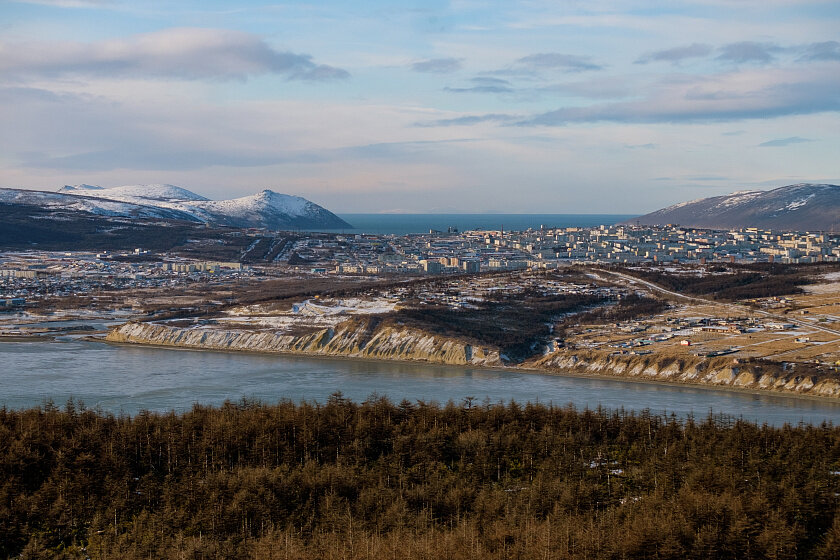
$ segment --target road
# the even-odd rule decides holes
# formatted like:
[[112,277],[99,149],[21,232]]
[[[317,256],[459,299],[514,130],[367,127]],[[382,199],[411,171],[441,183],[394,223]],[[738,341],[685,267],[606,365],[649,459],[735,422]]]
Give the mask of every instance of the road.
[[703,298],[695,296],[687,296],[683,294],[669,290],[652,282],[645,280],[623,273],[601,269],[598,269],[598,272],[610,275],[621,279],[628,283],[639,284],[645,286],[651,290],[677,299],[689,301],[695,303],[719,306],[730,308],[734,314],[759,314],[783,323],[789,323],[815,330],[824,332],[840,336],[840,331],[822,326],[806,321],[772,313],[762,310],[755,309],[742,304],[722,302]]

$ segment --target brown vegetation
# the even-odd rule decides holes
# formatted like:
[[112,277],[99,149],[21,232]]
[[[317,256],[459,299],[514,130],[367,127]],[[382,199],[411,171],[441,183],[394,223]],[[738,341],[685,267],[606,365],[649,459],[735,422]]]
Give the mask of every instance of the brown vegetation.
[[623,297],[614,305],[600,307],[574,316],[573,320],[578,324],[604,324],[635,320],[659,314],[668,309],[668,303],[660,299],[635,294],[631,294]]
[[796,265],[765,263],[732,266],[712,265],[700,275],[695,271],[679,272],[669,271],[657,266],[621,268],[623,272],[654,283],[673,291],[688,295],[709,296],[716,300],[729,301],[797,294],[803,293],[801,286],[813,283],[815,275],[837,269],[835,264]]
[[840,429],[828,426],[771,428],[725,418],[681,422],[668,418],[532,405],[449,404],[443,407],[421,402],[393,404],[376,396],[359,405],[334,394],[326,404],[227,404],[218,409],[196,406],[190,412],[115,417],[69,405],[62,411],[50,405],[22,411],[0,410],[0,557],[136,558],[836,558],[840,543]]
[[578,312],[606,301],[604,297],[593,295],[543,295],[533,291],[527,291],[523,294],[507,295],[501,294],[493,300],[478,302],[467,308],[457,309],[442,305],[424,305],[421,301],[410,302],[403,308],[386,316],[390,322],[449,337],[466,339],[477,344],[497,348],[513,361],[521,361],[541,351],[551,334],[551,326],[560,316]]

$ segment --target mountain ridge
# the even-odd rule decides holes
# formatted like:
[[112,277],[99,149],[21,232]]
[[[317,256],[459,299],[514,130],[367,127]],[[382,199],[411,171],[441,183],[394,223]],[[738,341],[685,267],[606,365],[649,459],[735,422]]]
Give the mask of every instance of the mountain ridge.
[[624,222],[626,224],[657,225],[676,224],[686,227],[717,229],[736,229],[748,227],[792,231],[840,231],[840,186],[822,183],[798,183],[765,191],[757,190],[740,190],[729,194],[678,203]]
[[82,184],[78,185],[66,185],[56,192],[15,189],[0,189],[0,203],[37,206],[52,210],[79,211],[105,216],[173,219],[204,223],[220,226],[275,229],[352,229],[351,225],[328,210],[302,197],[278,193],[268,189],[252,195],[228,200],[211,200],[183,188],[167,184],[133,185],[114,187],[103,187]]

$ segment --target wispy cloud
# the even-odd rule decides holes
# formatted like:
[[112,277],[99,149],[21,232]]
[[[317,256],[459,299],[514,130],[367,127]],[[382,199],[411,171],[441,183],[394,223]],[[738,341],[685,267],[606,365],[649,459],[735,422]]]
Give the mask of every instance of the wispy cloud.
[[795,144],[812,142],[815,140],[795,136],[794,137],[790,137],[771,140],[771,141],[764,142],[758,145],[760,147],[783,147]]
[[719,60],[737,63],[759,63],[766,64],[774,61],[776,54],[784,50],[782,47],[774,43],[764,42],[763,43],[748,41],[727,44],[719,49],[721,53],[717,58]]
[[592,62],[590,57],[569,54],[555,53],[538,53],[529,55],[518,59],[514,62],[514,67],[525,68],[535,70],[551,70],[569,72],[593,71],[604,69],[601,65],[596,64]]
[[461,69],[462,65],[461,59],[455,58],[437,58],[414,62],[411,66],[412,71],[427,73],[450,73]]
[[680,123],[726,121],[735,121],[745,119],[765,119],[789,115],[813,114],[828,111],[840,111],[840,72],[830,73],[806,69],[801,70],[738,72],[729,74],[680,79],[652,85],[644,99],[629,102],[597,104],[583,107],[568,107],[536,115],[516,123],[523,126],[560,126],[570,123],[603,121],[625,123],[648,123],[665,122]]
[[824,42],[818,42],[807,46],[804,53],[800,58],[800,60],[809,61],[840,61],[840,42],[836,41],[828,41]]
[[422,126],[460,126],[491,122],[521,126],[561,126],[577,123],[605,122],[622,123],[683,123],[728,122],[840,111],[840,72],[826,72],[822,69],[806,67],[794,70],[758,70],[706,76],[679,76],[648,85],[637,100],[566,107],[521,118],[506,114],[491,113],[483,115],[471,115],[427,122]]
[[318,81],[348,78],[350,74],[342,69],[313,62],[310,55],[275,50],[256,35],[239,31],[193,28],[173,28],[123,39],[92,43],[54,42],[0,43],[0,71],[7,77],[99,76],[131,78],[143,78],[239,80],[258,74],[280,74],[292,79]]
[[509,81],[497,78],[487,77],[477,77],[470,80],[473,85],[466,87],[445,87],[444,90],[449,92],[460,93],[513,93],[514,89]]
[[492,114],[474,115],[467,115],[459,117],[414,123],[416,127],[423,127],[469,126],[489,122],[507,123],[521,119],[521,116],[505,114],[500,114],[490,113]]
[[644,55],[635,61],[636,64],[646,64],[652,62],[669,62],[673,64],[677,64],[689,58],[698,58],[707,56],[713,51],[713,47],[706,44],[694,43],[690,45],[677,47],[651,52]]

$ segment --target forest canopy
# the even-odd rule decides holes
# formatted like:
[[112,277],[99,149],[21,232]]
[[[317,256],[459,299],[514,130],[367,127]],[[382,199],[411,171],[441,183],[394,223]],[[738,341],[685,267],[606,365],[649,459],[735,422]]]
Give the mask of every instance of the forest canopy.
[[85,409],[71,401],[62,410],[50,404],[25,410],[0,410],[0,557],[41,558],[592,558],[837,558],[840,540],[840,429],[829,425],[774,428],[719,416],[698,420],[531,404],[494,404],[467,399],[462,404],[395,403],[375,396],[356,404],[335,393],[325,404],[281,402],[271,405],[243,401],[214,408],[197,405],[183,413],[118,416]]

